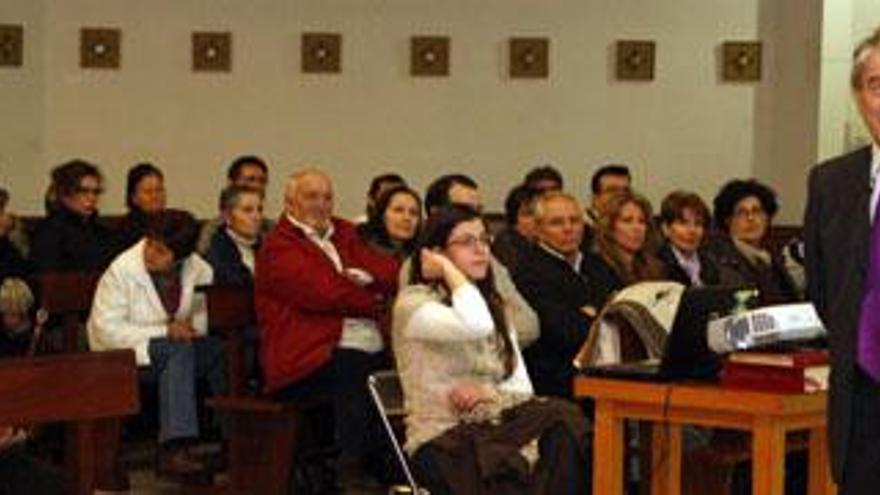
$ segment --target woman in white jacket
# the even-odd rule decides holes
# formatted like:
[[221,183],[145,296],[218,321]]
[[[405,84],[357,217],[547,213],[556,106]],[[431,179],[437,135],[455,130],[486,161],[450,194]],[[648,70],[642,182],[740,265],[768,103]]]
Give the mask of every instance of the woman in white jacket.
[[421,247],[412,260],[411,285],[401,289],[393,309],[392,342],[405,398],[407,437],[406,450],[413,459],[418,478],[434,495],[457,493],[477,494],[532,493],[588,493],[589,466],[582,448],[586,439],[586,422],[577,406],[557,399],[536,399],[517,343],[516,330],[509,323],[509,308],[496,290],[490,266],[489,237],[478,213],[467,207],[449,205],[431,216],[427,221]]
[[186,448],[199,434],[196,399],[196,380],[205,377],[213,393],[221,393],[225,383],[225,368],[221,346],[216,339],[206,336],[207,318],[204,297],[194,292],[197,286],[212,283],[212,268],[194,252],[198,234],[197,223],[189,213],[169,210],[148,220],[147,235],[136,244],[118,256],[102,276],[97,288],[87,326],[90,348],[96,351],[115,349],[134,349],[139,366],[144,368],[149,380],[156,380],[159,391],[159,438],[161,446],[158,470],[160,474],[185,481],[202,480],[208,476],[205,466]]

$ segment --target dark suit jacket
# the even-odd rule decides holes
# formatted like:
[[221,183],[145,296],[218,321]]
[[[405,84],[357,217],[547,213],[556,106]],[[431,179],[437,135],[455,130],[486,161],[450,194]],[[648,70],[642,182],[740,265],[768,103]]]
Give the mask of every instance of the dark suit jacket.
[[[658,252],[658,257],[663,264],[664,272],[664,278],[681,283],[686,286],[691,286],[691,279],[676,257],[669,244],[664,244]],[[701,251],[697,253],[700,264],[700,277],[704,286],[712,286],[720,284],[718,266]]]
[[565,261],[536,246],[514,276],[515,285],[539,316],[541,330],[539,339],[524,351],[524,357],[537,394],[567,397],[572,397],[573,359],[585,340],[593,319],[580,310],[585,306],[591,306],[598,314],[608,296],[607,290],[610,274],[602,272],[603,267],[594,260],[597,256],[591,253],[585,254],[578,273]]
[[870,148],[866,147],[816,166],[810,173],[804,227],[808,294],[829,332],[832,365],[828,406],[829,416],[828,426],[833,476],[839,481],[845,464],[852,421],[857,420],[877,421],[877,418],[853,418],[852,403],[859,315],[867,269],[870,231]]

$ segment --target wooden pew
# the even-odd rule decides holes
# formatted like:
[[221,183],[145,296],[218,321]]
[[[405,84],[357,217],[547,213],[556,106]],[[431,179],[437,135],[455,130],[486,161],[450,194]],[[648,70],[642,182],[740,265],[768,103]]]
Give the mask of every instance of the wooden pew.
[[118,461],[119,447],[120,417],[137,413],[140,406],[139,402],[135,359],[133,350],[107,352],[56,355],[34,358],[14,358],[0,361],[0,425],[25,425],[49,422],[68,422],[66,449],[66,463],[73,494],[90,495],[97,489],[108,490],[127,490],[127,482]]
[[35,276],[40,302],[40,307],[51,316],[60,318],[63,326],[63,352],[76,352],[80,350],[80,344],[83,333],[83,317],[87,317],[97,285],[102,273],[60,272],[46,272]]
[[198,288],[206,295],[210,330],[224,337],[229,372],[228,395],[207,399],[208,405],[225,415],[227,424],[230,488],[233,493],[277,495],[287,494],[295,445],[299,434],[301,408],[289,403],[281,402],[265,396],[247,394],[245,384],[244,346],[243,337],[244,329],[256,324],[252,289],[239,286],[212,285]]

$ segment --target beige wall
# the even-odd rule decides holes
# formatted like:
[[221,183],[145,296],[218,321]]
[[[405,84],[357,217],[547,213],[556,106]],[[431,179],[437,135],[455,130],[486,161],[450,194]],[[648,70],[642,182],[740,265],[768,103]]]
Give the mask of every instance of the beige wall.
[[860,147],[870,142],[870,138],[851,96],[850,83],[850,75],[853,47],[880,25],[880,3],[875,0],[836,0],[825,2],[822,40],[819,155],[823,159],[837,155],[842,152]]
[[[571,188],[584,198],[590,173],[597,165],[610,160],[632,163],[638,186],[657,202],[671,188],[693,188],[709,199],[723,180],[757,174],[784,192],[783,220],[799,219],[805,170],[815,151],[818,69],[809,50],[819,50],[820,0],[444,0],[151,0],[68,0],[60,1],[6,0],[0,8],[0,22],[27,23],[29,61],[23,71],[0,70],[0,100],[4,115],[0,144],[2,181],[12,188],[19,211],[38,212],[47,168],[69,157],[82,156],[102,164],[108,179],[105,211],[121,211],[125,169],[137,160],[152,160],[166,170],[171,203],[210,215],[226,164],[239,153],[256,152],[273,162],[269,212],[278,212],[282,179],[295,165],[310,162],[326,166],[337,179],[340,212],[347,215],[359,214],[366,184],[373,174],[396,168],[420,188],[439,173],[460,170],[471,174],[482,184],[489,208],[500,209],[504,194],[532,164],[554,162],[565,174]],[[765,40],[766,78],[759,84],[723,84],[718,75],[718,46],[723,40],[760,38]],[[539,81],[512,81],[505,76],[505,39],[518,34],[551,37],[551,78]],[[123,29],[123,63],[120,71],[85,71],[78,69],[78,29],[82,26],[114,26]],[[305,30],[329,30],[343,33],[343,73],[335,77],[299,74],[298,38]],[[615,82],[610,74],[613,41],[622,38],[657,40],[657,79],[649,84]],[[452,75],[442,79],[415,79],[408,76],[408,36],[422,33],[446,34],[452,37]],[[189,32],[214,29],[234,32],[233,71],[229,74],[194,74],[189,70]]]
[[12,190],[11,209],[30,210],[37,208],[40,202],[45,156],[46,74],[45,65],[44,8],[42,0],[24,1],[0,2],[0,24],[20,24],[24,26],[24,65],[20,68],[0,67],[0,185]]
[[818,135],[822,0],[777,0],[760,2],[758,36],[765,43],[764,80],[756,88],[755,106],[753,170],[755,175],[773,186],[779,195],[781,210],[780,221],[788,223],[801,223],[806,193],[806,172],[816,161]]

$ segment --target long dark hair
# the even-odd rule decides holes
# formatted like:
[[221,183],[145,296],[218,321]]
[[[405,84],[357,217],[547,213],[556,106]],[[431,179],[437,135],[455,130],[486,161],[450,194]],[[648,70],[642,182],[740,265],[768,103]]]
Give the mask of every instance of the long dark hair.
[[[426,281],[422,274],[421,258],[419,254],[421,248],[431,249],[438,248],[443,249],[447,246],[451,233],[460,223],[476,220],[484,221],[477,211],[467,206],[455,204],[444,206],[428,217],[424,227],[418,248],[412,257],[410,278],[411,284],[431,284],[436,282]],[[512,340],[505,312],[505,303],[497,289],[493,273],[490,266],[485,279],[473,281],[487,303],[495,328],[496,337],[501,344],[499,352],[505,371],[505,378],[512,374],[516,363]]]
[[[366,223],[360,225],[358,229],[362,237],[386,250],[392,251],[404,257],[413,253],[418,242],[419,230],[421,226],[422,202],[420,196],[415,191],[404,184],[393,187],[381,194],[371,211]],[[385,213],[394,197],[399,194],[407,194],[416,201],[419,211],[419,217],[414,237],[407,241],[403,242],[401,246],[395,246],[390,237],[385,222]]]

